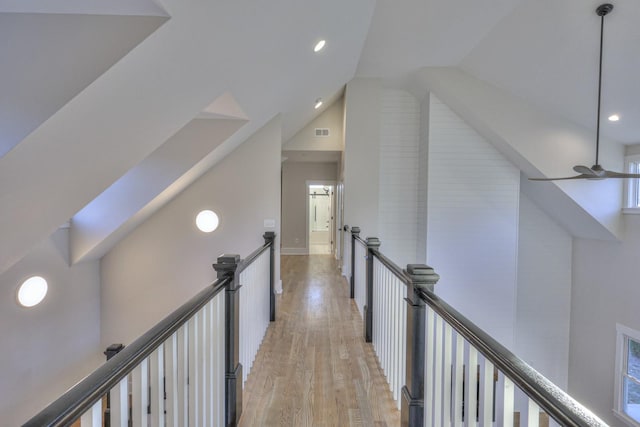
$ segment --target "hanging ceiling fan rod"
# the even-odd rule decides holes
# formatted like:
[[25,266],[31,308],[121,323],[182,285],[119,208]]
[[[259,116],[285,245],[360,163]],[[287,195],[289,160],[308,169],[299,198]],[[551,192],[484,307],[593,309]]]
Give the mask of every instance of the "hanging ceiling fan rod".
[[596,131],[596,146],[595,163],[591,168],[583,165],[576,165],[572,169],[580,175],[558,178],[529,178],[529,180],[536,181],[573,180],[579,179],[600,180],[608,178],[640,178],[640,174],[622,173],[605,170],[599,163],[599,157],[601,110],[602,86],[602,76],[604,36],[604,17],[612,11],[614,6],[610,3],[606,3],[596,7],[596,14],[601,17],[599,53],[598,78],[597,114]]
[[601,109],[602,75],[603,50],[604,28],[604,17],[613,10],[613,5],[608,3],[599,6],[596,10],[596,14],[601,17],[600,34],[599,57],[598,82],[597,114],[596,144],[596,152],[595,165],[599,165],[599,147],[600,131]]

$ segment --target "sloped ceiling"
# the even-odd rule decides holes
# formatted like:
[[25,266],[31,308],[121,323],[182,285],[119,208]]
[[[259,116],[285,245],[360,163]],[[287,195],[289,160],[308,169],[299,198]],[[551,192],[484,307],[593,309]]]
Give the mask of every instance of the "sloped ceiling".
[[427,66],[446,66],[457,65],[496,24],[513,10],[520,0],[496,0],[474,1],[464,0],[454,1],[412,0],[386,1],[377,1],[373,20],[357,70],[360,76],[398,79],[419,68]]
[[[0,160],[0,236],[0,272],[18,260],[35,244],[46,237],[196,117],[221,95],[229,92],[249,120],[232,138],[213,151],[229,152],[278,113],[288,120],[282,132],[292,134],[315,114],[312,106],[319,93],[328,97],[339,92],[344,84],[353,77],[374,8],[373,0],[357,0],[346,3],[338,0],[312,3],[284,0],[265,2],[185,2],[181,0],[167,0],[161,4],[171,17],[159,28],[25,137]],[[332,41],[320,55],[313,54],[312,48],[320,37]],[[210,153],[194,167],[202,169],[203,160],[220,158]]]
[[93,15],[24,13],[0,13],[0,57],[2,61],[0,85],[0,158],[30,133],[161,25],[167,18],[152,16]]
[[[595,14],[596,7],[603,1],[563,0],[559,1],[523,1],[511,13],[498,23],[461,63],[462,68],[474,76],[507,90],[540,107],[594,130],[596,123],[598,52],[601,19]],[[637,78],[640,73],[640,56],[637,51],[640,41],[640,2],[633,0],[615,0],[613,10],[605,19],[605,38],[604,42],[602,116],[606,118],[613,113],[619,113],[622,119],[615,124],[604,120],[602,132],[610,138],[627,144],[640,142],[640,88]]]
[[[197,117],[223,118],[212,103],[216,100],[242,116],[246,123],[167,187],[182,189],[276,115],[281,114],[285,142],[321,111],[312,110],[315,98],[335,99],[353,75],[380,77],[402,84],[419,68],[427,66],[455,66],[565,120],[593,129],[594,123],[598,22],[594,12],[598,2],[577,0],[461,0],[445,2],[432,0],[368,0],[305,2],[290,0],[218,2],[186,2],[182,0],[78,0],[44,1],[0,0],[0,53],[4,57],[0,89],[0,273],[150,155]],[[608,20],[604,97],[605,112],[617,110],[623,119],[615,126],[605,123],[604,133],[615,141],[640,142],[639,95],[640,58],[634,52],[640,38],[640,3],[633,0],[619,0]],[[314,55],[310,49],[320,37],[328,40],[326,50]],[[159,196],[151,203],[135,201],[147,211],[161,205]],[[225,93],[233,97],[230,105],[224,99]]]

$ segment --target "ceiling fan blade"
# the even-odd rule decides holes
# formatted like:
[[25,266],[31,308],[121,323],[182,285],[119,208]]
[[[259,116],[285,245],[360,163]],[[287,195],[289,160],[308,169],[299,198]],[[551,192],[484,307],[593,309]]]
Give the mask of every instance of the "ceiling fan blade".
[[605,176],[608,178],[640,178],[640,174],[626,173],[621,173],[610,171],[605,171]]
[[582,165],[577,165],[573,167],[573,170],[578,173],[586,175],[597,176],[597,173],[592,169],[586,166]]
[[566,180],[587,179],[593,179],[593,175],[582,174],[580,175],[571,177],[551,178],[528,178],[529,180],[534,181],[547,181]]

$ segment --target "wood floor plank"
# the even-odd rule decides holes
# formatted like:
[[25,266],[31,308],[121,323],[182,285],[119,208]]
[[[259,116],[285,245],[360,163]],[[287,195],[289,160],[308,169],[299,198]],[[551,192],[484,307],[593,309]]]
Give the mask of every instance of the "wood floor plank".
[[243,407],[240,426],[325,426],[329,427],[356,426],[399,426],[400,415],[371,345],[364,343],[362,319],[349,295],[348,283],[341,275],[334,257],[327,255],[281,256],[281,267],[284,293],[277,298],[277,320],[270,325],[245,385]]

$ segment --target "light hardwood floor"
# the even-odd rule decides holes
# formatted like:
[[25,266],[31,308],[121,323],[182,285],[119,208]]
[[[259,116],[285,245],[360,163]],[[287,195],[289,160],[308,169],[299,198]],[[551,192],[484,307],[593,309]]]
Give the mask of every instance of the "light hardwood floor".
[[281,256],[281,267],[284,293],[277,298],[277,320],[270,325],[245,386],[243,397],[243,411],[240,426],[400,426],[400,416],[371,346],[364,342],[362,320],[353,301],[349,297],[348,285],[342,276],[332,255],[313,255],[309,256]]

